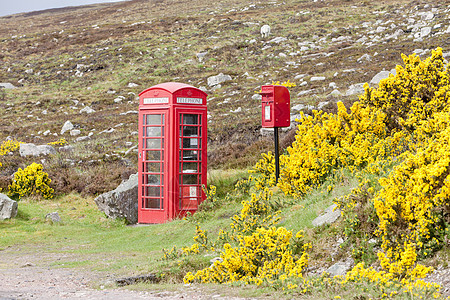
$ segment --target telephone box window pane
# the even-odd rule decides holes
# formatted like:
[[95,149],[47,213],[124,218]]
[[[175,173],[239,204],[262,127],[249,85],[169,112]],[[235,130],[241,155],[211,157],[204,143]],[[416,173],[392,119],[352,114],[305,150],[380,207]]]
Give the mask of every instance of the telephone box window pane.
[[147,133],[146,136],[149,137],[160,137],[162,132],[161,131],[161,127],[147,127],[146,129]]
[[183,126],[183,136],[198,136],[198,128],[200,127],[194,126]]
[[146,115],[146,125],[160,125],[162,124],[161,120],[161,116],[160,114],[157,114],[153,115]]
[[182,169],[183,173],[197,173],[198,171],[197,166],[198,168],[198,164],[196,162],[192,163],[194,162],[187,163],[189,162],[186,162],[182,163]]
[[160,175],[156,175],[150,174],[148,175],[147,176],[147,180],[146,184],[153,185],[159,185],[161,184],[160,180],[161,176]]
[[160,173],[160,165],[162,164],[158,163],[146,163],[146,172],[159,173]]
[[149,186],[145,188],[147,189],[147,195],[145,196],[152,197],[158,197],[162,196],[160,194],[160,187],[158,186]]
[[147,139],[146,142],[146,148],[149,149],[161,149],[161,139]]
[[183,151],[179,153],[182,154],[182,157],[180,157],[180,161],[181,160],[187,161],[198,160],[198,151],[196,150],[183,150]]
[[199,115],[197,114],[184,114],[183,117],[183,124],[187,124],[198,125],[199,123]]
[[187,184],[197,184],[197,174],[189,174],[187,175],[182,175],[182,184],[186,185]]
[[157,199],[146,199],[146,207],[144,208],[159,209],[160,209],[160,200],[159,198]]
[[156,150],[154,151],[146,151],[146,160],[149,161],[161,161],[161,152],[160,150]]
[[196,138],[184,138],[183,141],[183,148],[185,149],[194,148],[198,148],[198,139]]

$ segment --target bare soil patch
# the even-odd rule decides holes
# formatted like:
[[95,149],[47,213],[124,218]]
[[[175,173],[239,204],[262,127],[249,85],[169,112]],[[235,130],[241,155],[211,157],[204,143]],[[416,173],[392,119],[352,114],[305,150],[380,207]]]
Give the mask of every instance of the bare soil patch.
[[173,292],[165,291],[136,291],[123,288],[118,288],[113,284],[116,276],[93,271],[86,268],[70,268],[56,267],[51,265],[59,260],[76,259],[77,254],[47,252],[44,247],[26,246],[12,247],[0,251],[0,300],[11,299],[124,299],[209,299],[230,299],[230,297],[223,297],[219,295],[209,295],[193,286],[187,287],[182,291]]

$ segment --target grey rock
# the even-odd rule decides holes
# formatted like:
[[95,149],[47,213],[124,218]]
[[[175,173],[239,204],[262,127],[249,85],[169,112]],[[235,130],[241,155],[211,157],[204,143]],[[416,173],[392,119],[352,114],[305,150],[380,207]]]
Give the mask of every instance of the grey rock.
[[17,215],[18,207],[18,206],[17,202],[9,198],[7,195],[0,193],[0,220],[3,220],[13,218]]
[[208,53],[206,50],[205,52],[201,52],[196,54],[197,58],[199,61],[200,62],[202,62],[204,58]]
[[287,38],[283,37],[277,37],[269,41],[269,43],[278,43],[276,44],[283,42],[287,40]]
[[369,62],[372,60],[370,55],[366,53],[366,54],[363,55],[359,58],[357,60],[358,63]]
[[251,98],[253,100],[260,100],[261,102],[262,96],[259,94],[253,94]]
[[378,86],[381,80],[388,78],[391,73],[390,71],[381,71],[375,75],[371,80],[369,84],[372,86]]
[[53,223],[60,223],[62,221],[58,213],[59,212],[51,212],[53,213],[48,213],[45,218]]
[[358,84],[353,84],[350,86],[346,92],[346,96],[354,95],[356,94],[360,94],[364,93],[364,83],[356,83]]
[[324,102],[319,102],[317,107],[319,110],[323,110],[321,109],[330,103],[327,101],[322,101]]
[[207,80],[208,86],[212,87],[220,84],[224,82],[232,80],[232,77],[229,75],[225,75],[222,73],[221,73],[218,75],[209,77]]
[[94,110],[88,106],[85,106],[84,108],[80,110],[80,113],[85,113],[90,114],[95,112],[95,110]]
[[137,85],[139,84],[133,83],[132,82],[128,84],[127,87],[130,88],[136,87],[140,85]]
[[431,20],[435,17],[434,16],[433,12],[429,11],[430,12],[425,12],[421,14],[421,19],[426,21]]
[[69,145],[68,145],[58,148],[58,151],[61,152],[72,152],[74,151],[74,147]]
[[322,76],[314,76],[310,78],[310,81],[322,81],[326,79],[326,77]]
[[214,257],[216,258],[213,258],[210,260],[210,264],[213,265],[215,265],[213,264],[217,261],[220,263],[224,262],[222,261],[224,260],[220,257]]
[[73,129],[70,131],[70,135],[72,136],[76,136],[81,134],[81,131],[78,129]]
[[315,108],[315,107],[311,105],[298,104],[293,106],[292,107],[291,109],[295,111],[310,110],[316,109]]
[[432,28],[430,27],[423,27],[422,29],[421,27],[420,36],[420,37],[424,37],[428,36],[431,32]]
[[83,137],[79,137],[75,139],[75,142],[79,142],[89,140],[90,138],[90,136],[81,136]]
[[340,209],[334,209],[338,206],[335,204],[333,204],[326,209],[324,213],[312,221],[313,226],[318,227],[316,226],[320,226],[324,224],[329,224],[333,223],[341,216],[341,212]]
[[334,89],[329,95],[330,96],[337,97],[342,96],[342,94],[338,89]]
[[63,126],[60,133],[62,135],[66,132],[71,130],[75,127],[74,126],[70,121],[66,121]]
[[53,147],[49,145],[40,145],[36,146],[35,144],[29,143],[23,143],[25,144],[20,144],[19,152],[22,157],[27,156],[37,156],[44,155],[55,154],[57,153],[54,147]]
[[138,175],[137,173],[130,176],[128,180],[121,183],[116,189],[100,195],[95,198],[95,202],[100,210],[104,212],[109,218],[124,218],[131,224],[137,223],[138,219]]
[[340,262],[336,263],[327,269],[326,272],[333,276],[344,276],[347,272],[347,271],[351,269],[354,264],[354,262],[352,258],[348,258],[345,262]]
[[16,88],[13,84],[9,83],[0,83],[0,88],[10,89],[14,89]]

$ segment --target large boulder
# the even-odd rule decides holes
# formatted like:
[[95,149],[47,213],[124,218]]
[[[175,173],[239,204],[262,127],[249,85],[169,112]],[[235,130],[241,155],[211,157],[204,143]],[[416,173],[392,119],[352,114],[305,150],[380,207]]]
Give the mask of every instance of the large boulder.
[[138,174],[132,174],[128,180],[121,183],[116,189],[103,194],[95,198],[95,202],[100,210],[104,212],[108,217],[115,218],[124,218],[131,224],[137,223],[138,219]]
[[22,157],[25,156],[35,156],[44,155],[55,154],[57,153],[54,147],[53,147],[49,145],[40,145],[36,146],[35,144],[29,143],[22,143],[24,144],[20,144],[19,152]]
[[3,220],[13,218],[17,215],[18,205],[16,201],[12,200],[7,196],[1,193],[0,194],[0,220]]

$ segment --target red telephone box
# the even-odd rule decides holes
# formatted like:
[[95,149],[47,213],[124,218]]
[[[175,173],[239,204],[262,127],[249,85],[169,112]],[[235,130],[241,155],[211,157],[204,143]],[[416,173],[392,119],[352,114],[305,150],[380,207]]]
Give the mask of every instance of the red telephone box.
[[181,83],[170,82],[157,85],[147,89],[139,94],[140,101],[139,110],[139,160],[138,223],[163,223],[167,221],[196,211],[199,204],[206,198],[201,185],[206,185],[207,173],[207,116],[206,93],[199,89],[189,85]]
[[281,127],[290,127],[290,95],[289,91],[285,86],[271,85],[266,85],[261,87],[262,103],[262,127],[268,128]]

